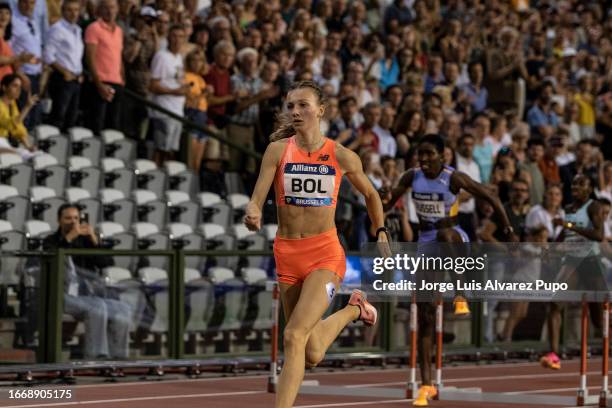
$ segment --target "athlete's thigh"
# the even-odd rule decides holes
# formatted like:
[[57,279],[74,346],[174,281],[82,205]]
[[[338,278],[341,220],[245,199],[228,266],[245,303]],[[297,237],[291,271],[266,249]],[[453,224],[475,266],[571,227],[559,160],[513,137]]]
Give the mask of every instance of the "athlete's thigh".
[[306,278],[302,286],[301,292],[297,304],[293,310],[291,318],[287,326],[296,329],[302,329],[310,333],[314,327],[321,319],[323,315],[329,306],[329,302],[330,296],[327,285],[332,282],[336,290],[339,284],[339,279],[332,271],[326,270],[317,270],[310,273]]
[[280,293],[280,297],[282,304],[285,318],[285,322],[288,322],[299,299],[302,287],[302,283],[291,284],[283,283],[279,284]]

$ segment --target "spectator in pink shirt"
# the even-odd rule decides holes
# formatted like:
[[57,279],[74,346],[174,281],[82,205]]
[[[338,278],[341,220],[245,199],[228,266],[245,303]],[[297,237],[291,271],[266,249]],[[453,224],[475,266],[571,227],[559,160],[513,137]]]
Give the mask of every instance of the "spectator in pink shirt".
[[87,64],[90,72],[93,87],[89,101],[89,110],[86,124],[96,135],[104,128],[120,129],[121,103],[124,81],[124,76],[122,60],[123,40],[123,34],[121,29],[116,23],[118,8],[117,0],[102,0],[99,6],[99,12],[100,18],[88,26],[85,33],[85,51]]

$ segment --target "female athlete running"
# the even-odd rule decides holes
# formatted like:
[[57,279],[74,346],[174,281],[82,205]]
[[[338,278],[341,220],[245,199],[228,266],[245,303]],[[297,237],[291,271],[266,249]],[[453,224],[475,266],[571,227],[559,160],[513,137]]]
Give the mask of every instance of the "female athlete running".
[[[423,137],[420,142],[417,153],[420,167],[407,170],[401,177],[391,192],[383,191],[385,211],[392,208],[396,201],[408,191],[412,189],[412,195],[419,221],[419,244],[425,244],[422,250],[437,250],[427,243],[433,242],[456,243],[469,243],[468,235],[457,225],[458,203],[457,196],[461,188],[478,198],[489,201],[503,225],[501,226],[509,241],[518,241],[505,211],[499,199],[491,194],[485,186],[473,180],[465,174],[443,164],[444,141],[440,136],[431,134]],[[435,318],[435,304],[425,301],[418,306],[418,352],[422,383],[413,405],[418,406],[427,406],[429,400],[436,396],[437,392],[431,381],[431,351],[433,343],[433,333]],[[455,314],[469,314],[469,309],[466,300],[458,295],[455,300]],[[417,271],[417,280],[432,278],[424,276],[425,272]]]
[[278,213],[278,230],[274,245],[274,253],[281,298],[287,322],[284,332],[284,363],[277,388],[276,408],[292,408],[303,378],[305,365],[317,365],[323,358],[326,351],[344,327],[351,321],[361,320],[367,325],[373,325],[377,318],[377,310],[366,301],[363,292],[354,290],[347,306],[321,321],[345,274],[345,255],[338,238],[334,221],[336,203],[341,180],[343,174],[364,195],[370,218],[379,242],[387,242],[382,204],[378,194],[364,173],[360,159],[354,152],[323,136],[320,131],[320,121],[325,109],[324,97],[319,87],[312,81],[303,81],[292,86],[287,95],[286,102],[287,112],[281,118],[281,126],[271,136],[272,141],[266,149],[253,195],[247,207],[244,222],[251,231],[261,228],[262,206],[270,187],[274,183]]

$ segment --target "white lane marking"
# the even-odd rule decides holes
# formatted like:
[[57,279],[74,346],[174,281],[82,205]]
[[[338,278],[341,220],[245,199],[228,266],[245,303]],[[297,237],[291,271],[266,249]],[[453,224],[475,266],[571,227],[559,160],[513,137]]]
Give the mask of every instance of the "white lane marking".
[[[572,387],[570,388],[566,388],[546,389],[522,391],[505,392],[504,394],[514,395],[517,394],[536,394],[544,392],[560,392],[573,391],[577,392],[578,391],[578,387]],[[589,386],[591,387],[587,387],[587,389],[591,390],[592,389],[600,390],[602,386]]]
[[[137,386],[145,386],[161,384],[167,384],[192,382],[228,381],[250,379],[259,379],[266,380],[267,374],[260,375],[254,375],[230,377],[217,377],[189,379],[189,378],[173,380],[162,380],[164,379],[155,380],[132,382],[111,383],[91,384],[73,385],[72,388],[112,387]],[[316,373],[306,373],[305,377],[320,376],[340,375],[344,376],[349,375],[359,375],[371,373],[382,373],[407,372],[409,368],[393,368],[389,369],[385,369],[349,371],[326,372]],[[494,368],[509,368],[531,366],[539,366],[539,363],[520,363],[512,364],[512,363],[493,365],[481,366],[468,365],[460,366],[445,367],[444,371],[450,370],[451,371],[459,369],[471,369],[475,367],[479,369]]]
[[360,402],[340,403],[321,404],[313,405],[302,405],[296,406],[293,408],[318,408],[333,407],[356,406],[378,404],[376,405],[385,404],[404,403],[412,401],[411,399],[400,399],[398,400],[391,400],[369,401]]
[[[482,377],[473,377],[450,379],[443,379],[443,383],[457,383],[475,381],[495,381],[502,380],[525,379],[542,378],[544,375],[546,378],[553,377],[574,377],[578,375],[575,373],[540,373],[538,374],[514,375]],[[366,384],[345,385],[344,388],[357,388],[383,386],[408,384],[406,380],[399,382],[374,383]],[[595,375],[600,374],[600,371],[591,371],[586,373],[589,375]]]
[[100,400],[78,401],[70,401],[54,403],[6,406],[3,408],[29,408],[46,407],[61,406],[84,405],[88,405],[112,403],[127,402],[165,400],[171,399],[194,398],[216,397],[223,396],[239,396],[244,395],[267,394],[267,391],[244,391],[242,392],[210,393],[204,394],[171,395],[144,397],[139,397],[116,399]]

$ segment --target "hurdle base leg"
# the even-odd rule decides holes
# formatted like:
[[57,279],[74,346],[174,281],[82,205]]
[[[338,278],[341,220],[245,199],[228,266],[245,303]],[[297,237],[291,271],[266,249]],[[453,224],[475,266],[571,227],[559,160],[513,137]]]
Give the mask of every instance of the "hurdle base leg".
[[609,391],[607,390],[602,390],[599,397],[599,403],[598,405],[600,408],[604,408],[608,407],[608,397]]
[[406,399],[415,399],[418,393],[418,385],[415,381],[415,383],[409,383],[406,389],[406,395],[405,393]]
[[440,400],[440,394],[443,388],[443,385],[440,383],[435,383],[434,386],[436,390],[436,395],[431,399],[434,400]]
[[276,393],[276,387],[277,383],[276,380],[278,379],[271,377],[268,378],[267,391],[269,393]]
[[576,404],[578,406],[585,406],[585,401],[587,397],[586,392],[585,390],[578,390]]

